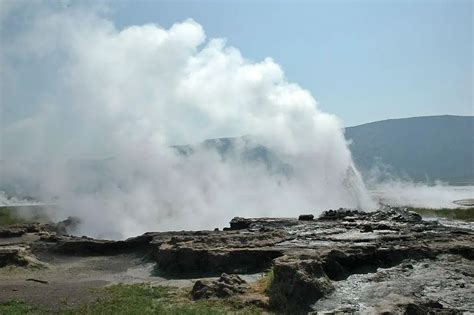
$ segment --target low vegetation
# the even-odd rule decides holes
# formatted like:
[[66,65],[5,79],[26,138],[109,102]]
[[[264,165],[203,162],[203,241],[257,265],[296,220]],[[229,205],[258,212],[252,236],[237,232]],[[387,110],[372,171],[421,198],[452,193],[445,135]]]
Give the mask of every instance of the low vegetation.
[[[206,300],[192,301],[186,292],[174,288],[154,286],[147,284],[142,284],[124,285],[120,284],[104,288],[99,290],[105,291],[105,296],[94,303],[63,309],[57,313],[70,315],[83,314],[140,314],[199,315],[238,314],[260,314],[264,311],[256,307],[239,304],[232,300]],[[25,314],[36,315],[51,314],[51,311],[46,310],[18,301],[11,301],[6,303],[0,304],[0,314]]]
[[470,207],[468,208],[443,208],[439,209],[431,208],[408,208],[408,209],[417,213],[424,217],[428,217],[443,218],[454,220],[460,220],[470,222],[474,222],[474,207]]
[[17,215],[13,209],[9,207],[1,207],[0,205],[0,226],[5,226],[15,224],[25,223],[27,221],[26,220]]
[[40,310],[32,306],[20,301],[13,300],[8,302],[0,304],[0,314],[16,315],[31,314],[47,314],[47,312],[43,311]]
[[268,292],[270,288],[274,278],[273,269],[271,269],[253,284],[253,288],[257,293],[264,294],[268,294]]

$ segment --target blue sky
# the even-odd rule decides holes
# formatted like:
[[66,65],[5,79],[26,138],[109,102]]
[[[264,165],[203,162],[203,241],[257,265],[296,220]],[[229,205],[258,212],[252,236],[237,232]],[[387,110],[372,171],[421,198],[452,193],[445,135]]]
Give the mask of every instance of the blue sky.
[[111,17],[119,28],[134,24],[155,23],[166,27],[190,17],[202,24],[208,37],[225,37],[229,45],[237,47],[247,59],[258,61],[270,56],[282,66],[289,80],[294,82],[311,91],[323,110],[337,115],[342,118],[347,126],[383,119],[414,116],[448,114],[473,115],[473,5],[471,1],[443,1],[227,1],[112,1]]

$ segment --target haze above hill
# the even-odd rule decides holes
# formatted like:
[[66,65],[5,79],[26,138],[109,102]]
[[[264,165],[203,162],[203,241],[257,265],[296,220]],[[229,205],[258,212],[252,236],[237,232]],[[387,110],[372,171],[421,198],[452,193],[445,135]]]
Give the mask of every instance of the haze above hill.
[[[365,178],[367,184],[375,183],[389,179],[431,183],[438,180],[454,185],[465,184],[474,184],[474,116],[445,116],[418,117],[386,120],[346,128],[345,133],[355,164]],[[282,173],[290,175],[293,167],[285,161],[285,157],[279,156],[267,148],[252,142],[249,136],[234,138],[209,139],[198,145],[182,145],[174,147],[182,154],[187,155],[192,154],[197,146],[201,146],[218,151],[223,158],[233,159],[238,158],[243,162],[258,163],[264,164],[271,173]],[[100,184],[107,176],[107,167],[114,158],[94,160],[70,160],[69,166],[81,172],[89,172]],[[11,195],[34,195],[33,183],[21,182],[11,183],[5,182],[0,185],[0,189]],[[84,190],[93,190],[98,188],[89,183]],[[240,151],[236,149],[238,140],[240,146],[244,145],[244,150]],[[43,165],[37,161],[33,164]]]
[[458,116],[444,115],[440,116],[417,117],[385,120],[346,128],[345,136],[352,141],[350,145],[354,160],[359,169],[366,175],[373,169],[383,169],[378,175],[384,177],[384,170],[388,171],[391,175],[422,182],[430,182],[436,180],[440,180],[455,184],[474,183],[474,116]]
[[[458,116],[444,115],[384,120],[346,128],[345,133],[355,164],[365,177],[375,180],[399,179],[430,183],[438,180],[452,184],[474,184],[474,116]],[[266,164],[272,169],[287,171],[289,167],[269,150],[261,146],[249,147],[244,157],[245,160],[257,160]],[[203,141],[203,145],[216,148],[221,154],[226,155],[233,151],[234,138],[221,138]],[[191,146],[177,146],[182,150],[191,148]]]

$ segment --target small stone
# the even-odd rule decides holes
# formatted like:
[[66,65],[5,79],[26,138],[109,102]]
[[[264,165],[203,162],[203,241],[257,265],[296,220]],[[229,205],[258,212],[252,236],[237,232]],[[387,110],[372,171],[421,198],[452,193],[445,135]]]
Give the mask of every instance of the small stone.
[[403,267],[403,269],[413,269],[414,268],[412,264],[404,264]]
[[303,214],[298,217],[298,220],[303,221],[312,221],[314,219],[314,215],[310,214]]
[[361,230],[362,234],[363,233],[373,232],[374,230],[372,226],[370,225],[364,225]]

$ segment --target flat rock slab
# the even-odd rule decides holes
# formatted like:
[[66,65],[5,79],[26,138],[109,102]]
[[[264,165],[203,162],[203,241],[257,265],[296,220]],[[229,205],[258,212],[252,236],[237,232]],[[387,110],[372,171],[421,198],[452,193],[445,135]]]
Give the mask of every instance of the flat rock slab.
[[[355,283],[350,281],[359,275],[379,274],[381,277],[358,279],[356,283],[367,281],[371,285],[383,278],[379,270],[391,270],[409,262],[416,272],[410,273],[403,272],[403,282],[416,288],[417,279],[424,274],[417,266],[418,262],[435,266],[445,266],[438,271],[446,273],[457,265],[455,259],[461,259],[464,265],[472,264],[474,257],[474,231],[472,223],[460,224],[440,224],[435,221],[424,221],[418,214],[399,208],[385,207],[378,211],[370,213],[347,209],[325,211],[318,219],[304,216],[302,221],[295,218],[234,218],[230,223],[230,227],[220,231],[150,232],[124,241],[97,240],[93,238],[62,235],[64,231],[39,224],[29,228],[21,225],[0,237],[0,249],[12,244],[11,239],[18,240],[21,246],[32,248],[28,253],[48,262],[53,268],[62,259],[78,260],[90,257],[103,257],[102,273],[107,274],[114,265],[114,257],[133,256],[139,260],[135,265],[153,264],[154,268],[148,268],[149,275],[139,279],[177,279],[219,276],[223,273],[255,273],[273,270],[273,281],[268,289],[269,304],[277,310],[294,314],[320,310],[338,309],[331,301],[345,302],[338,295]],[[386,297],[393,302],[384,304],[385,309],[392,308],[394,312],[404,308],[425,310],[454,305],[454,310],[474,312],[473,305],[464,299],[438,304],[431,301],[437,295],[422,294],[418,297],[401,289],[397,296]],[[450,277],[440,277],[448,288],[464,283],[465,288],[471,288],[473,273],[467,270]],[[356,300],[370,295],[368,289],[354,292]],[[94,271],[87,281],[104,280],[100,272]],[[439,264],[440,257],[456,257],[445,259]],[[432,290],[443,292],[439,285]],[[391,279],[397,268],[386,277]],[[21,230],[22,236],[11,236],[16,233]],[[17,254],[4,252],[4,257]]]

